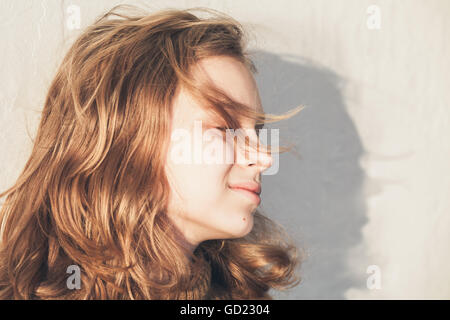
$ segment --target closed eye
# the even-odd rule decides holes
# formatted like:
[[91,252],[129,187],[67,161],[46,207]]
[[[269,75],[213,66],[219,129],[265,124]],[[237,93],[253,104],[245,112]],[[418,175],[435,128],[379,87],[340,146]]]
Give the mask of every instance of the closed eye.
[[259,131],[264,128],[264,123],[260,124],[255,125],[255,128],[257,136],[259,136],[260,131],[259,133]]

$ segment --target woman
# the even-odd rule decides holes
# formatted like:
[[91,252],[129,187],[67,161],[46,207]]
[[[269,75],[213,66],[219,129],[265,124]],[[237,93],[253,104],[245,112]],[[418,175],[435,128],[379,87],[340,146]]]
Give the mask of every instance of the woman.
[[[151,14],[125,14],[123,5],[112,9],[85,30],[68,51],[49,89],[31,156],[14,186],[0,195],[7,196],[0,213],[1,230],[0,263],[0,299],[271,299],[268,289],[283,289],[299,283],[295,270],[300,261],[298,249],[280,227],[258,210],[261,175],[272,163],[270,147],[260,148],[256,130],[261,124],[287,118],[299,110],[285,116],[264,115],[252,74],[256,69],[244,51],[244,33],[238,22],[216,12],[214,17],[200,19],[188,10],[166,10]],[[207,130],[211,134],[203,146],[216,155],[219,145],[244,161],[179,162],[179,141],[173,138],[179,133],[192,133],[200,120],[202,136],[200,140],[194,137],[193,144],[203,142]],[[250,138],[243,143],[240,134],[227,141],[229,129],[244,129]],[[79,286],[71,286],[69,279],[73,270],[79,271]],[[256,149],[257,159],[248,155]]]

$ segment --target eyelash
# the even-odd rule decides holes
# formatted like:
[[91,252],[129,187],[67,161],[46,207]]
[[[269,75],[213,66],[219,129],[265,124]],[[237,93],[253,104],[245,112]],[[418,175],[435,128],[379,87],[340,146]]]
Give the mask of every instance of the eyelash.
[[[260,130],[264,128],[264,126],[263,125],[259,125],[255,127],[256,132],[258,133],[259,131]],[[224,127],[216,127],[216,129],[226,132],[225,131],[230,128]]]

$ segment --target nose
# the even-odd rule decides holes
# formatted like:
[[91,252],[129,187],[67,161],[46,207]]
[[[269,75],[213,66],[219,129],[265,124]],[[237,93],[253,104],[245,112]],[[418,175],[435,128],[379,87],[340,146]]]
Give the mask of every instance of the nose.
[[273,162],[273,158],[270,151],[267,150],[267,146],[263,145],[254,131],[250,130],[246,130],[244,136],[238,136],[238,142],[239,150],[235,153],[238,158],[234,160],[237,164],[245,168],[248,167],[252,167],[257,168],[258,172],[262,172],[266,170],[272,166]]

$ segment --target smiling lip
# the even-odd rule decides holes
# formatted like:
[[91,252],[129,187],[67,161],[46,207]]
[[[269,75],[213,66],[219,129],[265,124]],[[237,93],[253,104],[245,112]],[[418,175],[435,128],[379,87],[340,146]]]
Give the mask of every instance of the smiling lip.
[[249,183],[242,183],[234,185],[230,185],[230,189],[239,193],[245,196],[254,202],[258,205],[260,204],[261,200],[260,196],[259,196],[261,192],[261,187],[259,184],[251,182],[247,182]]
[[243,182],[234,184],[230,184],[230,188],[236,188],[243,189],[256,193],[258,196],[261,192],[261,186],[259,183],[248,181],[250,182]]

